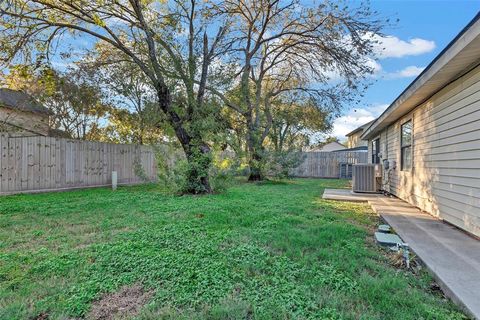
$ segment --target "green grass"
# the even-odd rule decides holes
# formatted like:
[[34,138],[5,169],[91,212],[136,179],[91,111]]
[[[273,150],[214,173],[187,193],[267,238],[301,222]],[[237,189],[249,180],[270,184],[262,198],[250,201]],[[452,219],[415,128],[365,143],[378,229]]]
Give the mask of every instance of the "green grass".
[[114,292],[123,286],[137,283],[154,292],[153,298],[136,317],[140,319],[363,319],[461,319],[465,317],[457,308],[437,293],[430,291],[432,280],[425,272],[416,275],[390,266],[388,255],[373,243],[372,234],[378,220],[367,205],[324,201],[320,197],[324,188],[345,186],[345,180],[295,180],[283,183],[238,184],[223,194],[207,196],[171,196],[164,194],[155,185],[121,188],[115,192],[103,188],[59,193],[0,197],[0,319],[26,319],[47,312],[51,319],[81,318],[87,314],[93,301],[108,292]]

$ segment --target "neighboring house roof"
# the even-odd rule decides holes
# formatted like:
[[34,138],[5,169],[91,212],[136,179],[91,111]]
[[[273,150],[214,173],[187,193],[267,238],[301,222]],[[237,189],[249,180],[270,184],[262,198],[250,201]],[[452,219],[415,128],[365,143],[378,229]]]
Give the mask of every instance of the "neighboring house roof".
[[372,138],[382,130],[426,101],[446,86],[459,78],[480,64],[480,12],[446,47],[423,71],[370,126],[366,129],[361,137],[363,139],[368,139]]
[[364,130],[372,124],[375,120],[373,120],[361,126],[350,132],[346,134],[346,137],[348,137],[357,133]]
[[28,112],[50,115],[51,113],[50,111],[39,103],[29,95],[21,91],[18,91],[5,88],[0,88],[0,107],[6,107],[11,109],[15,109]]
[[62,138],[72,139],[72,137],[69,133],[65,131],[60,129],[56,129],[50,128],[48,134],[49,137],[53,137]]
[[353,151],[364,152],[368,152],[368,146],[358,146],[360,147],[349,148],[337,150],[331,151],[334,152],[344,152]]
[[318,148],[316,148],[310,151],[323,151],[327,152],[341,150],[346,149],[346,147],[342,144],[338,142],[335,141],[328,143]]

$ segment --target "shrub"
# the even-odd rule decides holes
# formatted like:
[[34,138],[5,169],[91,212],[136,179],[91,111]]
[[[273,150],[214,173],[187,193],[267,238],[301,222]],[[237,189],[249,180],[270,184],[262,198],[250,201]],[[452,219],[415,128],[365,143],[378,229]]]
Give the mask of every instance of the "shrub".
[[203,185],[194,179],[189,179],[193,176],[197,176],[205,168],[206,162],[211,162],[208,173],[211,188],[216,193],[220,193],[224,191],[233,184],[234,176],[238,175],[240,165],[240,161],[236,158],[234,154],[217,153],[213,152],[213,156],[195,155],[196,159],[191,163],[188,162],[182,152],[170,146],[164,146],[156,148],[156,158],[157,162],[159,183],[162,184],[167,192],[177,194],[191,193],[192,189],[196,193],[203,193]]
[[154,147],[157,165],[157,169],[159,184],[163,185],[166,191],[170,193],[180,193],[185,183],[186,177],[185,173],[186,161],[185,157],[173,146],[169,145],[160,145]]
[[141,163],[141,161],[139,157],[136,157],[133,164],[133,168],[135,175],[141,179],[142,179],[142,181],[146,182],[150,181],[150,179],[146,173],[144,168]]
[[266,175],[279,179],[283,179],[292,178],[291,174],[292,170],[300,165],[304,161],[304,157],[301,152],[297,151],[277,151],[268,153],[266,159]]
[[234,176],[228,172],[229,171],[219,169],[215,167],[212,167],[210,171],[210,181],[212,189],[215,193],[220,193],[225,192],[231,185],[232,187]]
[[233,184],[235,180],[235,176],[241,175],[242,165],[240,160],[234,153],[216,152],[213,159],[212,165],[210,169],[210,180],[212,188],[214,192],[219,193],[223,192]]

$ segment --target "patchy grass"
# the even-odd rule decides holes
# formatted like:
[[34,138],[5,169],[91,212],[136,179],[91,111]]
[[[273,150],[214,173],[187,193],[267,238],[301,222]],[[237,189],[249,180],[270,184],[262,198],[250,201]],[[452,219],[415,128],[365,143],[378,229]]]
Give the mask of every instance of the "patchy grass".
[[138,311],[151,299],[151,292],[145,292],[142,286],[138,284],[131,286],[125,286],[116,292],[104,295],[102,298],[94,302],[90,311],[87,316],[88,319],[97,320],[104,320],[127,319],[137,315]]
[[119,188],[116,193],[104,188],[60,193],[0,197],[0,319],[67,319],[87,317],[95,305],[130,286],[140,286],[141,290],[149,293],[141,309],[134,307],[137,319],[442,319],[464,319],[463,314],[437,291],[431,290],[432,280],[425,272],[417,275],[392,267],[384,252],[373,244],[372,233],[379,220],[366,205],[323,201],[320,197],[324,187],[343,187],[346,181],[330,180],[295,180],[284,183],[238,184],[223,194],[200,197],[164,195],[155,185]]

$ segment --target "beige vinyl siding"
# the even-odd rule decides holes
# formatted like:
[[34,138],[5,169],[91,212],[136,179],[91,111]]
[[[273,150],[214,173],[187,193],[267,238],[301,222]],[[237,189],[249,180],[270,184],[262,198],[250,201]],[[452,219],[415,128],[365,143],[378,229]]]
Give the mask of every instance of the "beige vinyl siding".
[[19,110],[7,108],[0,106],[0,126],[4,125],[3,126],[8,129],[4,130],[0,127],[0,131],[7,132],[11,132],[7,130],[12,130],[17,133],[21,132],[30,134],[34,133],[42,135],[48,135],[49,129],[49,117],[48,115],[29,112],[26,112]]
[[349,136],[348,135],[347,144],[347,148],[352,148],[364,146],[367,146],[367,141],[363,140],[360,139],[361,136],[363,132],[363,130],[361,130]]
[[[466,75],[446,87],[420,106],[401,118],[382,132],[380,136],[385,136],[387,143],[384,159],[397,161],[397,168],[391,172],[389,183],[386,189],[393,194],[413,204],[426,211],[474,234],[480,237],[480,67],[477,67]],[[413,132],[412,167],[411,171],[400,171],[400,126],[411,118],[413,125]],[[369,153],[371,148],[369,143]]]

